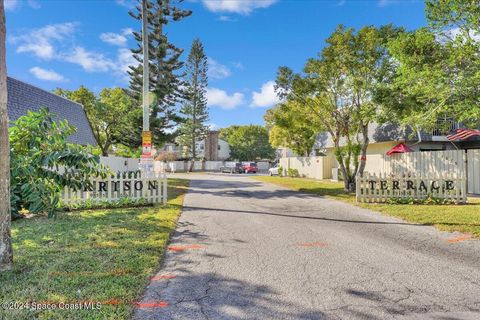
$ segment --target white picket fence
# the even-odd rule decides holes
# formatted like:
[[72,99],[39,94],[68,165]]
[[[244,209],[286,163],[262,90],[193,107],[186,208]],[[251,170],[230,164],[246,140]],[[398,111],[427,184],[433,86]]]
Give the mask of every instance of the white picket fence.
[[448,173],[444,176],[440,175],[409,175],[402,174],[398,175],[392,174],[370,174],[366,173],[361,177],[357,177],[356,182],[356,196],[357,202],[376,202],[381,203],[396,198],[410,198],[416,200],[422,200],[430,196],[434,198],[445,199],[458,203],[466,203],[467,199],[466,194],[466,179],[464,175],[455,175],[449,176]]
[[87,188],[80,190],[73,190],[69,188],[65,188],[62,192],[61,197],[62,202],[66,205],[78,204],[90,200],[94,202],[99,201],[114,201],[126,198],[134,200],[139,200],[143,199],[150,203],[161,203],[165,204],[167,201],[167,179],[166,175],[158,175],[154,178],[145,178],[140,176],[140,174],[135,175],[133,174],[122,173],[115,176],[106,177],[106,179],[98,178],[92,180],[92,188]]

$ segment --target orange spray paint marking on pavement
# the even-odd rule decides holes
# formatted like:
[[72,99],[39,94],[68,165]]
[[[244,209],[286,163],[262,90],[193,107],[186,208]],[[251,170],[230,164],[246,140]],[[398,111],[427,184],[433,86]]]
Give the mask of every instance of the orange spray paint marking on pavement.
[[327,243],[323,242],[305,242],[301,243],[297,243],[297,246],[306,247],[326,247],[327,245]]
[[164,279],[172,279],[177,277],[174,275],[160,275],[158,276],[154,276],[149,280],[154,281]]
[[170,251],[184,251],[190,249],[198,249],[203,248],[203,246],[196,244],[192,244],[192,245],[174,246],[169,246],[167,249]]
[[472,239],[473,238],[472,235],[467,234],[463,234],[465,235],[462,235],[448,239],[447,242],[450,243],[456,243],[461,242]]
[[139,302],[134,302],[134,305],[139,308],[148,308],[163,307],[167,307],[169,304],[167,302],[163,301],[158,301],[156,302],[143,302],[145,303]]

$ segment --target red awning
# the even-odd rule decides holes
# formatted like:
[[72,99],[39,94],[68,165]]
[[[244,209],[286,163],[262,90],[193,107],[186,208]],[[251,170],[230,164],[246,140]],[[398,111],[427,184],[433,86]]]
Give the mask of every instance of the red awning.
[[386,154],[389,155],[391,155],[395,153],[400,153],[413,152],[413,150],[409,147],[403,143],[400,143],[398,144],[387,152]]

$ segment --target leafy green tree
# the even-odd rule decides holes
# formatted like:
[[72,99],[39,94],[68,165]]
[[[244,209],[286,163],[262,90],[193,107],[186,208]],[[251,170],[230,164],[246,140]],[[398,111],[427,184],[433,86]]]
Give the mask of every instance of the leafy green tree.
[[230,157],[233,159],[237,159],[240,161],[253,161],[259,159],[274,159],[275,151],[269,142],[268,131],[265,127],[257,125],[250,125],[242,126],[234,125],[227,128],[220,129],[220,138],[228,142],[231,152]]
[[[189,16],[192,12],[172,5],[170,0],[147,0],[149,32],[148,36],[149,50],[150,91],[154,94],[155,100],[151,105],[150,126],[155,144],[159,145],[172,138],[167,130],[174,127],[176,123],[181,122],[181,118],[175,112],[175,104],[183,98],[182,85],[182,74],[183,62],[179,60],[183,50],[175,46],[168,40],[165,28],[169,23],[178,21]],[[138,63],[136,66],[130,66],[130,88],[129,92],[134,99],[136,106],[140,107],[142,103],[142,95],[143,75],[142,36],[141,32],[134,32],[134,37],[138,44],[136,49],[132,49],[133,56]],[[142,119],[141,114],[133,118],[131,129],[135,133],[125,137],[128,141],[128,145],[135,148],[141,144]],[[140,0],[134,11],[128,13],[137,21],[142,21],[142,7]]]
[[95,137],[101,150],[102,155],[107,156],[109,152],[114,144],[125,144],[129,141],[125,137],[135,134],[132,129],[131,124],[132,116],[136,116],[141,115],[142,110],[134,107],[133,101],[123,89],[119,88],[106,88],[101,91],[98,98],[94,93],[81,85],[79,89],[71,91],[57,88],[54,92],[71,100],[79,103],[83,105],[87,114],[87,118],[93,131]]
[[192,42],[192,47],[188,57],[186,66],[187,76],[185,91],[185,99],[180,111],[183,115],[185,121],[180,125],[178,141],[180,145],[187,147],[188,152],[192,160],[190,170],[193,171],[194,162],[197,158],[196,142],[203,139],[206,135],[208,131],[208,127],[206,123],[209,117],[208,112],[206,94],[206,89],[208,85],[207,68],[207,60],[202,43],[197,38]]
[[18,118],[10,129],[11,163],[11,205],[13,218],[20,217],[19,212],[23,207],[31,213],[38,213],[47,212],[49,217],[54,216],[59,206],[60,191],[65,187],[77,189],[89,186],[91,177],[107,174],[99,165],[99,158],[88,153],[84,147],[66,142],[67,138],[77,130],[66,121],[56,122],[52,119],[56,116],[50,113],[45,107],[38,112],[30,112],[25,116]]
[[289,148],[299,155],[308,156],[311,152],[315,143],[316,137],[322,125],[316,122],[316,118],[309,115],[307,110],[299,103],[295,101],[288,101],[279,104],[268,110],[265,114],[264,119],[269,132],[269,140],[272,146],[276,148],[283,147]]
[[366,162],[366,151],[369,143],[368,130],[369,124],[376,119],[378,105],[373,98],[377,94],[378,86],[390,72],[391,61],[386,47],[387,41],[402,31],[391,26],[385,26],[380,28],[370,27],[365,27],[356,32],[351,28],[347,29],[340,25],[326,41],[327,43],[317,59],[309,59],[305,66],[303,74],[296,74],[290,69],[286,67],[280,67],[276,83],[276,88],[279,95],[289,101],[295,101],[307,109],[310,116],[315,118],[321,126],[317,130],[324,130],[329,133],[335,148],[335,154],[344,178],[345,191],[353,191],[355,186],[355,178],[357,174],[362,175]]
[[480,50],[480,7],[478,1],[442,0],[435,1],[429,0],[426,4],[426,10],[429,27],[400,35],[389,43],[389,49],[398,66],[395,73],[385,82],[382,93],[378,98],[390,116],[395,115],[404,126],[414,123],[416,130],[430,130],[435,127],[438,118],[449,117],[475,127],[480,126],[480,104],[478,99],[480,92],[478,84],[480,80],[480,58],[478,54]]

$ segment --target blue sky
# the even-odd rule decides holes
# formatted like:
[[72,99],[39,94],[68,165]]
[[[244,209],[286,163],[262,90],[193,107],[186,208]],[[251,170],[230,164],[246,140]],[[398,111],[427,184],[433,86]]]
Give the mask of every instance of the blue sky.
[[[307,58],[315,56],[324,45],[325,40],[338,24],[359,28],[365,25],[379,25],[391,23],[411,29],[426,25],[423,1],[407,0],[374,0],[368,1],[346,0],[289,0],[187,0],[180,6],[193,10],[193,15],[166,28],[169,38],[177,46],[185,49],[184,60],[193,39],[197,37],[203,41],[210,64],[210,71],[208,95],[210,111],[210,122],[215,128],[238,124],[263,124],[264,111],[276,102],[273,85],[277,68],[286,64],[299,72]],[[44,0],[6,0],[7,36],[7,66],[9,75],[48,90],[58,87],[76,89],[82,84],[97,92],[106,87],[129,86],[125,71],[132,60],[128,49],[136,45],[131,36],[131,30],[140,30],[140,25],[127,14],[132,0]]]

